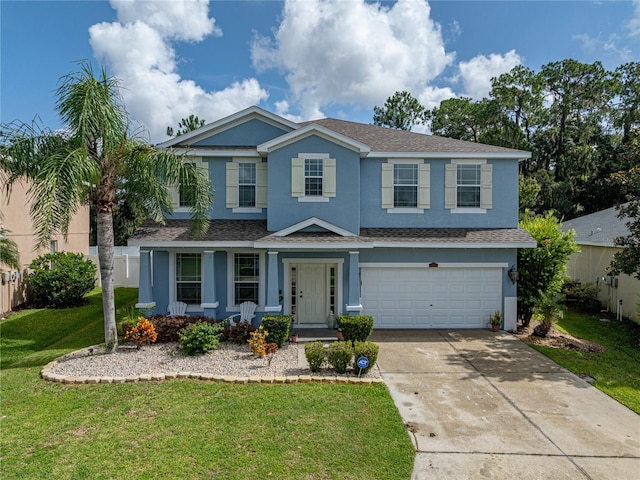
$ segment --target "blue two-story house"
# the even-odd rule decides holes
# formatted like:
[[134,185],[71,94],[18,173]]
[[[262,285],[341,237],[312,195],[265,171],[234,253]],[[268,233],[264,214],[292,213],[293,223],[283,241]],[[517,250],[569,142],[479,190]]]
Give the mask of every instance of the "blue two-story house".
[[146,222],[131,238],[128,244],[140,246],[140,282],[138,306],[163,314],[171,301],[187,302],[187,311],[221,319],[238,312],[240,303],[250,300],[258,305],[256,323],[268,311],[293,315],[297,327],[325,325],[330,314],[359,313],[373,315],[376,328],[485,328],[490,314],[498,310],[504,313],[506,329],[515,329],[517,283],[513,281],[518,248],[536,247],[535,241],[518,227],[518,161],[531,155],[527,152],[333,119],[295,123],[255,106],[163,143],[160,147],[187,153],[200,168],[207,170],[216,193],[208,232],[197,240],[190,235],[189,207],[182,202],[179,185],[173,187],[174,212],[163,225]]

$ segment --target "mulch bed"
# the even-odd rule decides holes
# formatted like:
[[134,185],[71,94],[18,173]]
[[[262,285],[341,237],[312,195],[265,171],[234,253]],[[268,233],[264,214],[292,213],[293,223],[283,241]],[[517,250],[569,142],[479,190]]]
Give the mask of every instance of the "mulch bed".
[[533,331],[538,322],[532,319],[529,327],[523,327],[519,325],[516,335],[519,339],[525,343],[566,350],[587,353],[600,353],[606,351],[606,347],[591,341],[577,338],[559,331],[552,327],[547,337],[540,337],[533,335]]

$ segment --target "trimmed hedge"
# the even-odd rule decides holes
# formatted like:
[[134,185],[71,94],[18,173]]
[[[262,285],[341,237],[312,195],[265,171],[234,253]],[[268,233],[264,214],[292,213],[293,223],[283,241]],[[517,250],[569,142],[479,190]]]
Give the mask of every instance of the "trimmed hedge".
[[197,355],[206,353],[217,348],[219,344],[221,335],[223,330],[223,325],[220,323],[211,323],[199,321],[197,323],[193,323],[186,327],[179,334],[179,343],[184,354],[189,355]]
[[352,360],[353,354],[353,347],[351,341],[339,341],[331,344],[328,349],[327,356],[328,363],[330,364],[337,373],[345,373]]
[[292,315],[275,315],[267,314],[262,319],[262,328],[269,333],[269,341],[277,344],[278,348],[282,348],[285,343],[288,339],[292,319]]
[[366,315],[357,315],[351,316],[346,314],[342,314],[336,319],[341,328],[344,340],[352,342],[359,341],[363,342],[367,340],[373,331],[373,317]]
[[325,349],[323,343],[319,341],[311,342],[305,344],[305,356],[309,365],[310,370],[313,372],[318,372],[322,366],[325,361]]
[[[379,345],[375,343],[368,341],[364,342],[356,341],[354,344],[354,355],[356,362],[359,357],[366,357],[369,361],[369,367],[362,369],[361,373],[365,374],[369,372],[374,365],[376,364],[379,351]],[[359,368],[356,365],[355,368],[357,374],[359,372]]]

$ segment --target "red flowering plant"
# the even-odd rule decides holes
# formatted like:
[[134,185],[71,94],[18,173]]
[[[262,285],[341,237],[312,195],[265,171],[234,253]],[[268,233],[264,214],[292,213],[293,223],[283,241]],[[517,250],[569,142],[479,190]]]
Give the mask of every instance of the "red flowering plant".
[[136,344],[137,348],[140,349],[143,343],[152,343],[156,341],[157,335],[154,325],[150,321],[143,317],[138,317],[138,322],[133,326],[128,329],[125,333],[125,339],[132,341]]

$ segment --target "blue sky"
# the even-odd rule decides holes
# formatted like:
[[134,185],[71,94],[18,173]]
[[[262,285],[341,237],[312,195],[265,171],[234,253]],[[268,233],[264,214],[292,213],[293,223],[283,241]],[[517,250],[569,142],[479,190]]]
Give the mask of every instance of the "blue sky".
[[599,60],[610,70],[627,61],[640,61],[640,1],[442,1],[406,0],[373,3],[360,0],[236,1],[4,1],[0,2],[1,35],[0,121],[31,121],[37,114],[49,128],[61,128],[55,109],[54,91],[61,76],[78,69],[76,61],[90,60],[96,68],[105,65],[109,74],[120,78],[127,109],[148,131],[152,142],[164,141],[166,127],[193,113],[210,122],[255,104],[296,121],[328,116],[370,123],[373,105],[380,105],[397,90],[408,90],[429,108],[454,95],[480,98],[488,93],[490,79],[521,63],[537,71],[545,63],[570,58],[589,63]]

